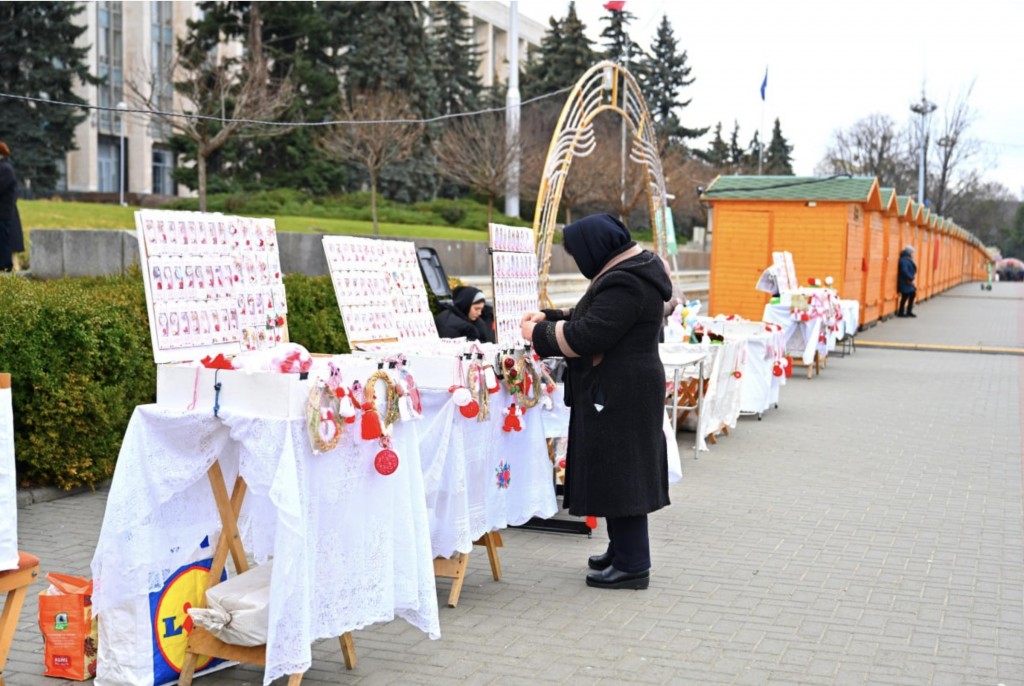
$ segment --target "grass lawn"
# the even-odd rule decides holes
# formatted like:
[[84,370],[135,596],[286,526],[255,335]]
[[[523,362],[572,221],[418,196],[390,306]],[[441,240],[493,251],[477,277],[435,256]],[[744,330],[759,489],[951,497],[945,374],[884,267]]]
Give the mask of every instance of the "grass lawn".
[[[134,212],[140,208],[102,204],[43,200],[27,200],[17,202],[28,244],[28,233],[32,228],[97,229],[135,229]],[[300,232],[357,235],[372,235],[372,223],[353,220],[288,216],[275,217],[279,230]],[[452,240],[486,241],[487,231],[427,225],[380,223],[380,235],[391,236],[433,238]]]

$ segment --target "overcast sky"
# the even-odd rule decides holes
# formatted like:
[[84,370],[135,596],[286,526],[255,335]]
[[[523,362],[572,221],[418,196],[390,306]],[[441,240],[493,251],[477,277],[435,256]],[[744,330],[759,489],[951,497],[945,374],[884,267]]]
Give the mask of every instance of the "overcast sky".
[[[835,0],[628,0],[624,8],[637,16],[630,28],[631,37],[648,50],[663,14],[667,14],[681,49],[685,48],[695,81],[684,93],[693,101],[683,112],[683,124],[694,128],[722,122],[726,142],[737,120],[744,147],[762,124],[767,142],[774,119],[779,117],[783,134],[794,148],[793,165],[797,175],[811,175],[836,129],[846,129],[860,119],[876,112],[891,116],[901,127],[913,117],[908,106],[920,101],[923,84],[928,98],[940,107],[933,116],[933,131],[941,124],[943,108],[974,84],[970,102],[977,119],[969,132],[983,144],[978,166],[988,169],[985,177],[1001,183],[1020,198],[1024,193],[1024,38],[1024,0],[972,0],[968,2],[901,0],[843,2]],[[520,12],[547,25],[549,16],[565,17],[568,0],[518,0]],[[604,0],[577,0],[577,12],[595,41],[604,27]],[[768,81],[763,109],[759,91],[767,66]]]

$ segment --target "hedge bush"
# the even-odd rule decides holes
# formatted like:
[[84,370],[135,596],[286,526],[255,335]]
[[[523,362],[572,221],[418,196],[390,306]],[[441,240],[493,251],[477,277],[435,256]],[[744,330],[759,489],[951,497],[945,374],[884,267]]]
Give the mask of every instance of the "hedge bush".
[[[294,189],[277,189],[270,191],[230,194],[211,194],[207,200],[207,210],[254,216],[296,216],[342,219],[371,222],[370,193],[362,192],[336,196],[313,196]],[[378,196],[378,220],[387,223],[446,226],[487,231],[487,205],[471,199],[440,199],[412,204],[400,203]],[[198,210],[198,200],[194,198],[179,198],[165,205],[164,209]],[[496,210],[493,216],[493,222],[529,227],[530,222],[504,215]]]
[[[112,475],[123,436],[135,406],[155,401],[155,376],[144,290],[138,269],[122,277],[36,281],[19,277],[0,277],[0,371],[11,372],[17,469],[21,486],[54,485],[66,489],[99,483]],[[337,353],[350,351],[330,278],[293,274],[284,276],[289,307],[289,336],[312,352]]]
[[20,278],[0,278],[0,370],[12,373],[16,457],[20,485],[52,484],[64,488],[98,483],[112,474],[126,425],[136,404],[151,402],[155,395],[155,378],[142,282],[138,272],[115,278],[61,280],[41,282]]

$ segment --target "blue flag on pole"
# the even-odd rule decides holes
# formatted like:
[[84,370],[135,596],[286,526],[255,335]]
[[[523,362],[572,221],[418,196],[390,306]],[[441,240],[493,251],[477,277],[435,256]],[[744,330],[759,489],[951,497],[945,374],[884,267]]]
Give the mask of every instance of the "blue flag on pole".
[[760,93],[762,101],[766,100],[765,99],[766,85],[767,87],[768,70],[766,66],[764,78],[760,87]]

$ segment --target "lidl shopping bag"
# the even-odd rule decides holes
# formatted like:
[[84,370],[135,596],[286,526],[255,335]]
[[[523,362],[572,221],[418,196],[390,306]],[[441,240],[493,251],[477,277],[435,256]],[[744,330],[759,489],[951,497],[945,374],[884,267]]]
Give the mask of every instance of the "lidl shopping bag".
[[97,627],[92,612],[92,582],[85,578],[49,572],[46,577],[51,586],[39,595],[38,610],[39,622],[44,641],[44,675],[80,681],[95,677],[97,666]]
[[[193,624],[187,610],[202,603],[213,558],[204,558],[184,565],[166,577],[160,589],[149,593],[143,592],[113,607],[104,609],[99,617],[99,660],[96,686],[160,686],[177,683],[184,661],[188,638]],[[196,675],[231,666],[237,663],[201,656],[196,665]],[[209,554],[209,544],[205,541],[193,557]],[[222,581],[228,576],[225,571],[221,576]]]

